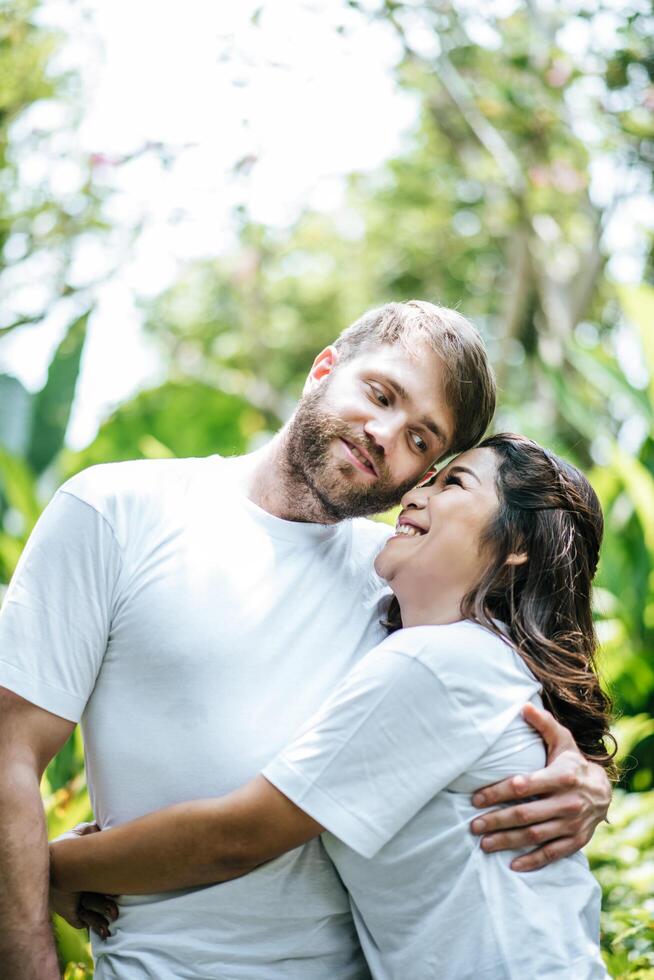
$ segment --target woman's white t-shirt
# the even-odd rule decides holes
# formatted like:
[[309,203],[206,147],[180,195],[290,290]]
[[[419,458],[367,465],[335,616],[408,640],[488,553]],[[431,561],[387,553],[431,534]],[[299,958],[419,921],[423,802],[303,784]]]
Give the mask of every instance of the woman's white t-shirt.
[[481,812],[470,804],[473,791],[510,775],[542,768],[546,753],[539,736],[520,716],[525,702],[540,703],[538,682],[508,643],[479,625],[466,621],[447,625],[413,627],[393,633],[358,664],[290,745],[262,771],[267,779],[330,832],[323,835],[324,844],[349,892],[362,947],[376,980],[585,980],[608,977],[598,948],[600,890],[581,853],[534,872],[518,874],[508,867],[517,852],[484,853],[468,825]]

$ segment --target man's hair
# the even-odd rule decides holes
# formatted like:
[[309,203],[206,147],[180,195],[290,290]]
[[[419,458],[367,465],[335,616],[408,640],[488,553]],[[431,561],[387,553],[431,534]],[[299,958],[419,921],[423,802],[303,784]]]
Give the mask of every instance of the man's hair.
[[456,311],[424,301],[412,300],[405,302],[396,302],[368,311],[342,333],[334,343],[342,361],[348,360],[365,350],[383,344],[400,344],[411,354],[416,354],[416,341],[425,342],[440,359],[445,369],[444,392],[447,404],[453,416],[454,431],[446,453],[459,453],[474,446],[483,436],[494,414],[496,398],[496,383],[483,340],[473,324]]

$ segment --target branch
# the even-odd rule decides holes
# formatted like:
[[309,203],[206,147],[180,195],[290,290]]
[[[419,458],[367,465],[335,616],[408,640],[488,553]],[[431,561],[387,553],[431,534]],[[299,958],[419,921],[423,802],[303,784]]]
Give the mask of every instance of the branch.
[[518,198],[524,193],[526,186],[520,162],[502,136],[480,111],[475,103],[473,95],[464,79],[443,51],[437,58],[438,73],[446,92],[477,140],[487,151],[494,160],[513,194]]
[[478,108],[469,85],[452,63],[445,48],[445,39],[441,36],[441,52],[435,59],[436,67],[432,66],[427,60],[418,54],[409,42],[404,28],[397,18],[395,4],[391,2],[386,4],[385,13],[399,36],[407,58],[421,65],[428,71],[438,75],[446,93],[479,143],[492,157],[506,181],[512,193],[517,197],[521,197],[527,187],[520,161],[498,130],[489,121]]
[[533,273],[528,237],[528,229],[521,224],[516,230],[509,245],[508,264],[505,275],[509,288],[505,305],[503,319],[504,327],[501,338],[501,349],[496,365],[498,388],[502,389],[508,366],[507,349],[510,341],[518,337],[525,318],[525,309],[532,285]]

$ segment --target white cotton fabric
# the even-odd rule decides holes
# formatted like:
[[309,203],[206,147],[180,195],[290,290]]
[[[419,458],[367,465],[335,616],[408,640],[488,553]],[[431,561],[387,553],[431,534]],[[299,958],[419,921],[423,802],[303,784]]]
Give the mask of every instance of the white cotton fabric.
[[545,763],[544,744],[519,714],[526,701],[540,703],[538,682],[507,642],[474,623],[406,628],[387,638],[358,664],[292,743],[262,772],[272,783],[329,831],[322,839],[349,892],[363,949],[375,980],[588,980],[608,977],[599,952],[599,888],[582,853],[526,875],[514,872],[508,867],[517,852],[485,854],[468,826],[481,812],[470,804],[473,791],[513,774],[540,769]]
[[[378,621],[382,584],[371,572],[373,557],[391,529],[363,519],[330,526],[286,522],[267,514],[246,499],[240,488],[241,460],[201,459],[127,462],[90,468],[64,485],[44,512],[24,552],[0,613],[0,683],[52,713],[83,724],[90,797],[97,820],[104,829],[178,801],[224,794],[248,781],[284,746],[353,665],[384,635]],[[120,916],[106,944],[94,939],[97,980],[205,978],[212,980],[358,980],[369,976],[354,930],[347,893],[318,839],[231,883],[177,893],[122,898]]]

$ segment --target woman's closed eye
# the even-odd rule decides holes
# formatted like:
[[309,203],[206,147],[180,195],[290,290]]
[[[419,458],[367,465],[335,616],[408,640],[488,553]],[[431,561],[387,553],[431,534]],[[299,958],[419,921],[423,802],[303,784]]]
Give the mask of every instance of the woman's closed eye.
[[457,485],[463,488],[463,484],[461,480],[458,476],[453,475],[449,474],[451,475],[447,475],[444,481],[444,487],[451,485]]

